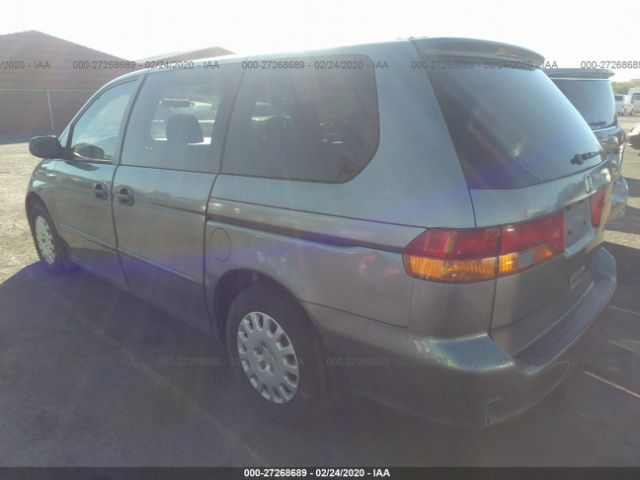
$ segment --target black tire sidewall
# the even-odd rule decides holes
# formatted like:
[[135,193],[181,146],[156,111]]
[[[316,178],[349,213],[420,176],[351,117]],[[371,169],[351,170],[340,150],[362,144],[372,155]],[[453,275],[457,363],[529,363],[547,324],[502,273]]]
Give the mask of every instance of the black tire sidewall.
[[[66,255],[62,241],[58,234],[53,221],[46,208],[41,203],[35,203],[31,208],[29,218],[31,230],[36,250],[43,266],[49,271],[53,273],[62,273],[66,268]],[[48,225],[53,237],[55,250],[55,260],[53,264],[49,264],[44,258],[41,251],[36,237],[35,226],[36,218],[40,216],[44,218]]]
[[[243,392],[261,411],[277,421],[287,424],[291,424],[312,419],[326,400],[324,362],[324,358],[320,342],[311,322],[301,306],[286,295],[271,286],[257,283],[249,287],[238,295],[231,304],[227,320],[226,336],[228,352],[231,365]],[[257,311],[267,314],[276,320],[286,332],[295,350],[299,365],[299,386],[293,399],[283,404],[277,404],[263,398],[251,384],[240,364],[237,349],[237,334],[239,325],[243,317],[253,311]]]

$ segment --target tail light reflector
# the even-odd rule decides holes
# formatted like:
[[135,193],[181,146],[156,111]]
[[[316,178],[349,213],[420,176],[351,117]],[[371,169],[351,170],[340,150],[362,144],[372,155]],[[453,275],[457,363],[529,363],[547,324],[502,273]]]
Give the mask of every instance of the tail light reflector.
[[562,211],[542,218],[522,223],[484,229],[432,229],[425,231],[408,244],[403,253],[403,260],[406,272],[415,277],[453,283],[469,282],[493,279],[500,275],[506,275],[518,272],[542,262],[564,251],[564,216]]

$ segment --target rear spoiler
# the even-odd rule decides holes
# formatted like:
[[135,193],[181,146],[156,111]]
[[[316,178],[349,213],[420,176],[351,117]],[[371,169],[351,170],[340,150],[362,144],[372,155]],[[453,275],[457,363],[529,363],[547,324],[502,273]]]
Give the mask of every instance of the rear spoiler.
[[552,68],[543,70],[551,79],[558,78],[585,79],[607,79],[613,76],[615,72],[608,69],[600,69],[596,68],[594,69],[572,68]]
[[422,58],[443,57],[456,57],[462,59],[483,59],[491,61],[521,63],[537,67],[541,66],[544,61],[544,57],[533,51],[520,47],[504,43],[491,41],[460,38],[412,38],[411,40]]

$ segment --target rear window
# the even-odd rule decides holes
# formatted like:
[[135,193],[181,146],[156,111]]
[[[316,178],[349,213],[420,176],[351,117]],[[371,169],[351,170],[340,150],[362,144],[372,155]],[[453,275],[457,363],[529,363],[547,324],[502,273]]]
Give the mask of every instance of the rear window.
[[581,164],[571,161],[578,155],[599,151],[600,147],[590,128],[572,105],[541,70],[536,68],[490,68],[481,63],[474,63],[470,69],[468,61],[459,68],[431,68],[427,71],[446,122],[469,187],[475,189],[508,189],[525,187],[567,176],[596,165],[603,160],[599,155],[583,159]]
[[[283,69],[246,69],[231,119],[222,168],[223,173],[230,174],[281,179],[336,183],[348,181],[359,173],[370,161],[378,146],[378,109],[374,72],[365,56],[291,59],[290,63],[304,64],[305,68]],[[328,68],[334,65],[349,65],[355,68]]]
[[613,91],[609,80],[569,79],[554,79],[552,80],[578,110],[592,128],[603,128],[615,125],[616,119],[615,102],[613,98]]

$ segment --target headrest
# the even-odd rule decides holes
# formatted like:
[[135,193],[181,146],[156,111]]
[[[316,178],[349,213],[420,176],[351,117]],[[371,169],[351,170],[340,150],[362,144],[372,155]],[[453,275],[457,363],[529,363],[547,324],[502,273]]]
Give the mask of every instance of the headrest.
[[167,141],[173,143],[201,143],[203,140],[202,130],[197,118],[192,115],[178,114],[169,118],[166,125],[166,133]]

